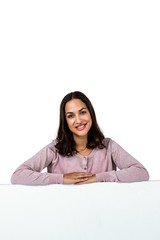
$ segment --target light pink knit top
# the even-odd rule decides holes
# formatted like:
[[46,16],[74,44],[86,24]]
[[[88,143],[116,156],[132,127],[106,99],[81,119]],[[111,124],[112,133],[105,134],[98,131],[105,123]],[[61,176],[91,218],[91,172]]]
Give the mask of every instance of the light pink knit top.
[[[96,148],[87,156],[83,156],[78,153],[76,155],[68,157],[60,155],[57,151],[55,147],[55,140],[46,146],[31,158],[19,166],[15,171],[11,177],[11,183],[14,184],[58,184],[56,183],[63,184],[63,174],[67,173],[76,172],[88,172],[96,174],[96,182],[126,182],[145,181],[149,179],[149,174],[145,167],[138,161],[121,147],[121,146],[111,139],[105,138],[104,141],[106,148],[102,149]],[[46,172],[40,172],[46,168]],[[117,169],[115,170],[114,165]]]

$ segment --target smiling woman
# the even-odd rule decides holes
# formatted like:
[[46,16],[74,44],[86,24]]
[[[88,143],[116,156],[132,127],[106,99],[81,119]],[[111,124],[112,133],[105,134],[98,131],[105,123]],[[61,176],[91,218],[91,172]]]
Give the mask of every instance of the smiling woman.
[[81,100],[77,99],[73,99],[66,103],[65,111],[66,113],[66,118],[68,126],[70,130],[73,134],[73,137],[75,137],[75,135],[82,136],[86,136],[87,139],[87,134],[89,131],[91,127],[92,123],[91,115],[90,115],[89,111],[86,106]]
[[[36,154],[17,168],[11,177],[11,182],[14,184],[52,184],[56,183],[73,184],[77,184],[99,182],[126,182],[145,181],[149,179],[149,174],[145,167],[125,150],[120,145],[110,138],[106,138],[102,132],[97,122],[96,115],[92,104],[88,98],[84,93],[77,91],[67,94],[62,100],[60,107],[60,113],[59,126],[56,139],[42,149]],[[47,172],[42,172],[43,168],[47,168]]]

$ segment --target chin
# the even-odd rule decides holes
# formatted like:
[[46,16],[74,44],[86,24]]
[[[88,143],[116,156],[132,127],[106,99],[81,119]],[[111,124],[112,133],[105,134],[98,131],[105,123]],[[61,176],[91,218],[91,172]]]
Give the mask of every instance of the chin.
[[84,137],[89,133],[87,132],[82,132],[84,133],[80,132],[75,132],[77,133],[72,133],[75,134],[75,135],[80,137]]

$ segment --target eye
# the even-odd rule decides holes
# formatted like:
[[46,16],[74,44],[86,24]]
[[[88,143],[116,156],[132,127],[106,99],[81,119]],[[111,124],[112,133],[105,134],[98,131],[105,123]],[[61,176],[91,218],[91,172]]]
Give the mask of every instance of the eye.
[[68,118],[70,119],[73,118],[73,114],[68,114],[67,117]]
[[84,110],[83,110],[79,113],[82,115],[86,114],[88,112]]

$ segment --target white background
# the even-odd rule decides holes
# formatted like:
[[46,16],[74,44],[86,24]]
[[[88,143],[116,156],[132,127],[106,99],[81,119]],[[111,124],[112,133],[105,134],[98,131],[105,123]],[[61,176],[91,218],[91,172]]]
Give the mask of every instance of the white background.
[[0,0],[0,7],[0,183],[9,183],[12,172],[23,162],[29,158],[55,138],[59,122],[59,105],[64,95],[72,91],[79,90],[84,92],[90,99],[94,106],[99,124],[106,137],[110,137],[146,166],[150,174],[150,180],[159,180],[160,158],[159,150],[160,122],[159,112],[160,94],[159,88],[160,72],[160,10],[159,1],[152,0],[148,1],[137,0],[133,1],[124,0],[118,1],[111,0],[83,1],[69,0],[65,1],[16,0],[12,1]]

